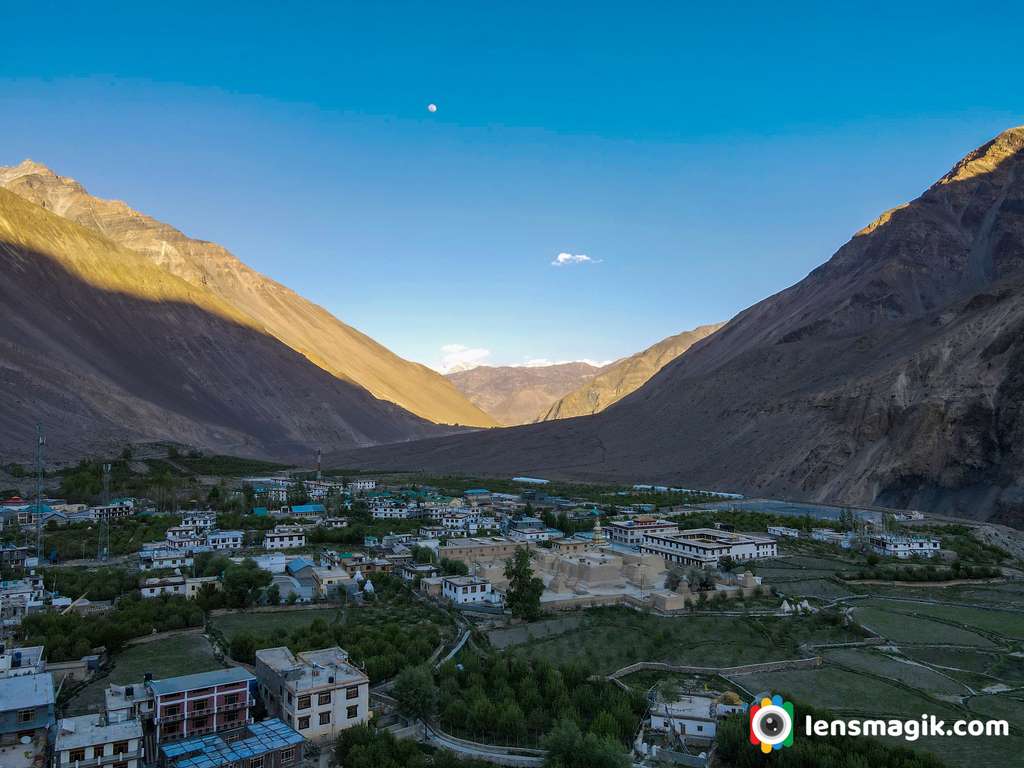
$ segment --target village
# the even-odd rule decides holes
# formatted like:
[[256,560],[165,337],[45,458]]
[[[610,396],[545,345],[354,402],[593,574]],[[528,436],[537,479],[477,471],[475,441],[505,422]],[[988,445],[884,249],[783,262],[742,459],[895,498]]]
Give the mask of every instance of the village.
[[[143,497],[117,497],[94,505],[45,495],[0,501],[4,534],[0,591],[3,638],[0,672],[0,760],[5,766],[211,768],[345,765],[346,733],[394,734],[397,743],[450,752],[466,764],[541,765],[551,729],[562,726],[557,705],[542,693],[531,711],[487,687],[485,671],[503,658],[523,679],[557,669],[573,683],[566,695],[607,697],[608,705],[575,705],[579,739],[600,726],[639,764],[713,765],[719,728],[774,685],[771,673],[814,674],[830,668],[831,647],[878,652],[886,637],[862,618],[854,585],[895,574],[921,579],[1003,580],[1002,569],[966,565],[921,514],[807,510],[803,516],[744,510],[752,501],[729,494],[637,484],[597,498],[557,494],[540,478],[513,478],[500,489],[398,477],[339,477],[319,471],[298,476],[282,472],[218,478],[217,503],[168,510]],[[121,531],[162,531],[158,541],[124,540]],[[475,712],[482,690],[493,701],[491,714]],[[117,616],[129,633],[96,629]],[[750,634],[753,623],[772,638],[768,644]],[[69,546],[62,538],[78,530],[82,539]],[[90,631],[114,645],[92,643]]]

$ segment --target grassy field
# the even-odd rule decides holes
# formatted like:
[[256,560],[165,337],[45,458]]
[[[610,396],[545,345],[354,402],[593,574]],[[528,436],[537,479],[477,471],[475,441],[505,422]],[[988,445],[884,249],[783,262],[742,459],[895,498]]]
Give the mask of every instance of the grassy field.
[[266,634],[281,629],[289,632],[296,628],[310,626],[318,617],[332,624],[339,616],[339,610],[335,608],[316,609],[288,611],[235,613],[212,617],[211,623],[215,629],[219,630],[229,642],[238,633],[253,633]]
[[639,661],[657,661],[675,664],[714,667],[731,666],[798,657],[802,653],[798,647],[803,642],[845,642],[861,638],[846,630],[810,617],[775,618],[733,617],[689,615],[667,618],[621,609],[603,609],[587,612],[579,628],[548,638],[536,638],[515,647],[515,652],[531,657],[544,657],[558,664],[580,656],[587,657],[597,672],[609,672]]
[[858,621],[888,639],[898,643],[919,644],[944,644],[989,647],[995,645],[992,641],[982,635],[957,627],[920,617],[869,606],[862,607],[858,606],[855,610],[855,616]]
[[990,608],[978,608],[949,605],[942,605],[879,599],[873,599],[857,604],[861,606],[869,606],[900,613],[939,619],[994,633],[1012,639],[1024,639],[1024,613]]
[[731,677],[730,679],[753,692],[768,691],[790,694],[800,700],[844,714],[861,714],[903,716],[917,716],[926,711],[952,716],[957,712],[953,708],[934,703],[924,696],[878,678],[827,666],[818,669],[804,670],[788,670]]
[[109,674],[93,681],[76,693],[68,702],[67,713],[73,715],[96,711],[96,707],[102,703],[105,689],[112,684],[122,685],[141,682],[148,671],[157,679],[201,672],[224,667],[215,657],[209,642],[204,636],[198,633],[191,633],[128,647],[114,657]]
[[970,692],[967,688],[953,679],[909,659],[896,658],[873,649],[863,648],[830,649],[824,653],[825,660],[834,665],[900,682],[917,689],[943,695],[963,695]]

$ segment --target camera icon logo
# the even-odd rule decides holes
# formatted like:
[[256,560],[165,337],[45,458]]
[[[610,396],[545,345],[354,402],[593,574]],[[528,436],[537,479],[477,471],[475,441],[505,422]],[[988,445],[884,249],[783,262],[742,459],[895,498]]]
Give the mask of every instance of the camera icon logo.
[[750,740],[752,745],[759,745],[763,753],[767,754],[775,750],[791,746],[793,742],[795,717],[793,704],[774,694],[771,698],[766,697],[751,706],[749,713],[750,725]]

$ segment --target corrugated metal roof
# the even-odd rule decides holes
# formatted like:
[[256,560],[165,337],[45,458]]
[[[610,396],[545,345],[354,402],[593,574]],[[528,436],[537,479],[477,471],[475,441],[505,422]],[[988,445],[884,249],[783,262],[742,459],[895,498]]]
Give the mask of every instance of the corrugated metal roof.
[[300,734],[276,718],[246,726],[248,735],[228,744],[221,735],[213,735],[160,746],[160,751],[171,768],[219,768],[239,761],[261,756],[269,752],[301,744],[305,741]]
[[165,695],[178,692],[252,680],[256,681],[256,677],[243,668],[239,667],[231,667],[226,669],[210,671],[196,674],[151,681],[148,686],[158,695]]

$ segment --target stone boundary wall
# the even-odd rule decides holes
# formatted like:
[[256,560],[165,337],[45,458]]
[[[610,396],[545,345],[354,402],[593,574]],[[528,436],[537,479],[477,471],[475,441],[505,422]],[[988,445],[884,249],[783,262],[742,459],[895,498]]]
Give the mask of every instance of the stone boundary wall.
[[823,660],[818,656],[801,659],[783,660],[731,667],[704,667],[684,665],[674,665],[661,662],[638,662],[627,666],[613,672],[606,677],[611,681],[627,675],[642,671],[653,671],[690,674],[715,675],[725,676],[777,671],[788,669],[810,669],[820,667]]

